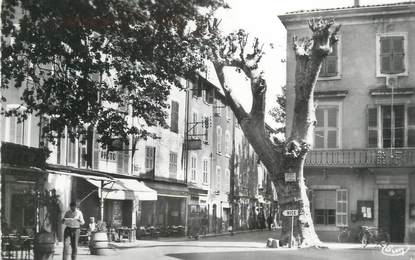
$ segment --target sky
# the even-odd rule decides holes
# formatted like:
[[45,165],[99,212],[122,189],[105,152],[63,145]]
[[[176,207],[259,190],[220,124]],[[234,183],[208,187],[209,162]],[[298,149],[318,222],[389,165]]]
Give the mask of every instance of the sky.
[[[261,62],[261,66],[264,71],[268,86],[267,95],[267,111],[275,105],[275,97],[280,92],[281,86],[285,85],[285,65],[284,61],[286,53],[286,32],[284,27],[279,20],[277,16],[290,11],[324,8],[343,7],[354,5],[354,0],[291,0],[287,1],[275,0],[225,0],[232,8],[218,11],[217,16],[221,21],[221,28],[224,33],[228,33],[237,30],[241,28],[248,32],[250,36],[259,38],[262,43],[264,43],[265,55]],[[227,79],[231,86],[237,86],[239,95],[241,102],[246,108],[250,107],[252,100],[250,95],[249,84],[244,78],[240,76],[233,70],[228,69]],[[360,5],[368,5],[390,3],[401,2],[406,0],[360,0]],[[267,122],[273,125],[270,117],[268,117]],[[274,48],[270,48],[271,43]]]

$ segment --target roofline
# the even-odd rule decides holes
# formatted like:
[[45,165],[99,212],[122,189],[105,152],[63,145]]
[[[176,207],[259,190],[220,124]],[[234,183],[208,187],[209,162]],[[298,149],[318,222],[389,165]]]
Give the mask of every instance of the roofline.
[[415,13],[415,2],[404,2],[400,3],[392,4],[377,5],[363,6],[343,7],[337,8],[319,9],[299,11],[291,12],[277,16],[286,28],[288,24],[300,22],[304,22],[304,19],[321,16],[330,16],[334,18],[342,18],[344,19],[360,17],[367,17],[371,15],[399,15]]

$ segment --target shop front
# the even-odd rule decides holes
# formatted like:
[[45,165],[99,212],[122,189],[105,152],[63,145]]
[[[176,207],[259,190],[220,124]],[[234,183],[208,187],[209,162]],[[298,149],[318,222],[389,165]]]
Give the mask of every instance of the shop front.
[[188,235],[204,234],[208,232],[208,221],[207,190],[202,189],[194,188],[189,187],[190,197],[188,207]]
[[186,185],[165,183],[147,182],[146,185],[158,192],[157,193],[157,201],[140,201],[137,219],[137,226],[142,228],[150,226],[157,228],[162,236],[181,235],[186,234],[186,207],[188,195],[188,190]]
[[2,210],[2,234],[8,234],[33,235],[35,231],[39,231],[39,220],[41,212],[36,209],[36,198],[37,194],[46,188],[47,178],[47,172],[43,170],[47,154],[43,149],[28,147],[26,146],[2,142],[1,165],[2,192],[1,196]]

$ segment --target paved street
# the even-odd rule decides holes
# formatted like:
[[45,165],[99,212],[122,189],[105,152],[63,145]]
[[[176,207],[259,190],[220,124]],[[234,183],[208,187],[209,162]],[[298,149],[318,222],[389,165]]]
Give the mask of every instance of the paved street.
[[[345,259],[360,259],[367,260],[374,259],[378,260],[387,259],[406,260],[415,259],[415,246],[412,246],[410,250],[402,255],[393,257],[384,255],[379,247],[372,245],[367,248],[362,248],[357,244],[347,244],[327,243],[328,249],[301,249],[303,250],[283,248],[275,249],[266,248],[265,243],[267,238],[272,236],[272,232],[255,232],[251,233],[238,234],[234,236],[226,236],[206,238],[197,241],[188,239],[178,240],[139,241],[137,248],[127,248],[115,250],[110,256],[91,256],[86,249],[81,250],[79,259],[98,259],[102,260],[111,259],[169,259],[184,260],[199,259],[203,260],[220,259],[232,260],[255,259],[261,260],[270,259]],[[405,247],[402,245],[395,245],[395,248],[400,247]],[[59,259],[60,255],[54,258]]]

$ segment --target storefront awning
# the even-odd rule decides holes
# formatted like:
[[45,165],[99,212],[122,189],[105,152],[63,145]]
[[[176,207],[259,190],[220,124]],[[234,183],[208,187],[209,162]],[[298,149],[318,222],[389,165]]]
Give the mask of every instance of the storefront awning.
[[[102,191],[102,195],[104,199],[120,200],[133,200],[137,199],[143,201],[150,201],[157,200],[157,192],[154,190],[148,187],[142,182],[132,179],[119,179],[115,178],[108,182],[104,182],[104,186]],[[101,181],[90,179],[86,180],[101,190]],[[101,196],[101,192],[98,192],[99,196]]]

